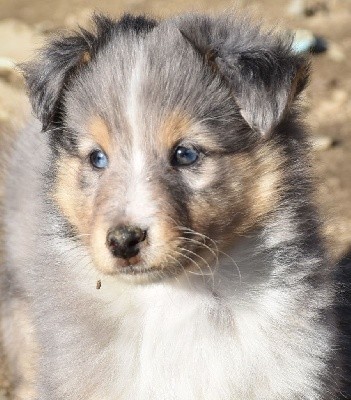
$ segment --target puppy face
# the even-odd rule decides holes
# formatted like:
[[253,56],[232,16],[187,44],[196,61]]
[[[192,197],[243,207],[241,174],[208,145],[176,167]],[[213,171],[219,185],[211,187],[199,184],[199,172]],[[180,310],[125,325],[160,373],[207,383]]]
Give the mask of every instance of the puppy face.
[[[181,273],[185,269],[206,271],[216,255],[216,251],[231,246],[238,237],[257,227],[279,203],[285,159],[284,152],[276,139],[265,139],[283,118],[301,82],[301,77],[297,78],[301,60],[296,60],[296,70],[287,70],[283,87],[266,75],[254,77],[247,70],[253,61],[232,56],[237,50],[231,41],[235,28],[224,21],[190,17],[161,23],[126,17],[119,22],[102,19],[98,20],[98,34],[90,39],[96,45],[93,53],[80,52],[80,57],[72,65],[71,70],[61,74],[66,89],[46,88],[46,96],[55,99],[49,108],[42,94],[40,105],[34,95],[33,104],[51,136],[54,158],[52,196],[55,206],[71,228],[73,236],[86,246],[97,269],[106,274],[144,275],[155,278]],[[222,49],[214,46],[220,35],[224,36],[231,51],[229,59],[225,45]],[[34,78],[27,73],[30,88],[39,90]],[[213,38],[203,38],[204,28],[212,34]],[[131,241],[131,232],[143,232]],[[271,38],[271,47],[276,50],[278,44]],[[284,58],[288,57],[288,50],[284,47]],[[282,70],[284,59],[278,69]]]

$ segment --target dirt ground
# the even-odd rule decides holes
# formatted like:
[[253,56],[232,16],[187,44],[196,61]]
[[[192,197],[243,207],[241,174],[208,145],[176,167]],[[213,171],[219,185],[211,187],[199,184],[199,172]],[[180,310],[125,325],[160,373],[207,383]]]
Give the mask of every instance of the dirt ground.
[[[123,12],[144,13],[163,17],[184,11],[194,10],[210,12],[232,10],[235,4],[241,8],[247,8],[259,18],[263,17],[268,23],[278,24],[281,28],[306,29],[325,39],[328,50],[320,54],[312,55],[312,64],[313,72],[311,82],[305,97],[307,117],[315,146],[313,166],[317,180],[317,200],[325,220],[325,230],[332,255],[336,260],[344,254],[351,251],[351,78],[351,0],[312,1],[296,0],[279,1],[275,0],[252,1],[246,0],[234,2],[227,0],[180,0],[176,1],[156,0],[1,0],[0,4],[0,130],[10,125],[18,127],[29,110],[23,82],[17,72],[12,69],[11,63],[22,62],[32,57],[35,48],[41,45],[45,39],[57,29],[73,29],[77,24],[86,25],[89,17],[95,9],[117,17]],[[7,383],[2,370],[2,364],[0,358],[0,400],[6,399]]]

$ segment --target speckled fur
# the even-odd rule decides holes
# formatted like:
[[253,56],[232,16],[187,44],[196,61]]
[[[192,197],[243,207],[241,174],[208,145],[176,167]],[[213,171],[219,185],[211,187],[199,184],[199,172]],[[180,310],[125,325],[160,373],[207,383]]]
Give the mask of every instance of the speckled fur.
[[[185,15],[160,22],[127,16],[118,21],[95,16],[96,31],[56,38],[41,53],[37,60],[24,67],[32,105],[38,118],[20,133],[3,163],[4,195],[2,202],[3,254],[2,305],[1,322],[17,400],[205,400],[303,400],[341,399],[339,339],[333,308],[335,287],[319,230],[319,218],[311,202],[312,187],[308,169],[308,146],[295,101],[308,80],[307,60],[290,53],[289,40],[266,32],[242,15],[223,17]],[[104,242],[108,228],[120,222],[136,224],[148,230],[148,241],[141,250],[139,263],[128,270],[109,254]],[[171,153],[179,143],[189,143],[201,149],[202,159],[195,167],[179,169],[170,166]],[[91,169],[88,153],[98,146],[108,147],[109,167],[103,172]]]

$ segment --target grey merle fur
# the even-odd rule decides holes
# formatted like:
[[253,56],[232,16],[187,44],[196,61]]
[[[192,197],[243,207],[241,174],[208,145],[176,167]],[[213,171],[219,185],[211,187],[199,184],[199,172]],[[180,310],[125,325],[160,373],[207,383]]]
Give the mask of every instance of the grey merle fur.
[[151,30],[156,24],[155,20],[126,15],[116,24],[110,19],[101,15],[95,15],[94,20],[96,32],[92,33],[82,28],[76,35],[68,37],[58,37],[51,41],[50,45],[40,54],[39,61],[23,65],[24,73],[32,102],[32,106],[34,111],[43,124],[43,129],[45,130],[52,125],[59,125],[61,119],[60,108],[65,87],[78,71],[77,70],[81,65],[81,57],[84,52],[89,52],[90,57],[94,57],[114,36],[120,35],[126,32],[134,32],[139,35],[145,34]]
[[[58,162],[63,155],[79,159],[80,126],[94,113],[108,121],[110,131],[120,135],[120,157],[130,162],[130,124],[125,114],[130,73],[135,66],[136,53],[142,48],[146,79],[138,83],[138,106],[144,110],[141,119],[149,152],[146,157],[151,166],[151,182],[157,182],[162,193],[167,193],[177,223],[191,228],[196,222],[190,206],[196,199],[213,211],[221,210],[214,218],[210,211],[203,222],[203,234],[218,240],[222,252],[232,248],[240,254],[237,242],[248,241],[249,257],[238,257],[244,279],[251,284],[249,293],[229,293],[238,304],[258,298],[261,291],[275,290],[291,300],[279,326],[272,330],[283,334],[275,340],[296,353],[290,365],[298,367],[306,352],[318,367],[282,395],[276,392],[269,398],[291,400],[299,399],[328,400],[342,398],[347,383],[345,353],[336,351],[343,338],[336,324],[335,295],[337,280],[333,277],[320,233],[320,221],[312,202],[312,184],[307,165],[308,147],[296,100],[308,81],[309,65],[305,58],[291,53],[290,40],[262,30],[246,18],[185,15],[163,22],[127,15],[118,21],[102,16],[94,16],[95,32],[82,30],[72,36],[55,38],[41,53],[37,61],[24,66],[29,96],[38,121],[19,137],[5,175],[7,193],[3,201],[2,216],[9,244],[4,246],[5,269],[10,281],[2,287],[6,305],[24,298],[31,312],[37,337],[39,360],[33,400],[69,399],[88,399],[91,394],[125,400],[130,393],[139,400],[160,398],[162,392],[142,387],[134,392],[124,388],[113,389],[113,383],[126,369],[128,379],[134,377],[129,363],[141,356],[136,349],[147,335],[140,333],[140,339],[132,328],[128,332],[133,353],[119,371],[113,358],[103,351],[116,339],[126,320],[132,325],[137,318],[127,312],[115,319],[106,311],[113,302],[93,297],[98,295],[81,288],[76,280],[75,265],[79,264],[83,281],[94,267],[78,233],[52,199],[51,192],[55,188]],[[200,150],[218,166],[215,183],[200,189],[193,188],[181,174],[167,164],[177,143],[162,158],[153,147],[156,123],[171,111],[183,109],[209,131],[217,147]],[[251,215],[245,208],[229,212],[234,184],[241,183],[240,170],[231,171],[233,157],[257,151],[268,146],[282,155],[279,167],[282,176],[279,188],[279,199],[266,216],[239,238],[235,234],[236,226]],[[218,399],[248,400],[260,398],[260,382],[244,382],[238,377],[239,384],[248,385],[231,392],[232,397],[217,395]],[[119,175],[125,164],[106,182],[113,188],[108,196],[120,196],[129,187]],[[98,179],[89,175],[89,166],[84,165],[79,171],[81,189],[87,197]],[[212,293],[219,310],[229,294],[221,286],[225,275],[218,278],[218,290]],[[190,168],[190,172],[200,180],[203,167],[201,163]],[[23,157],[33,162],[33,168],[23,167]],[[82,55],[89,52],[90,62],[82,62]],[[212,352],[221,344],[219,339],[207,352]],[[189,245],[188,255],[200,250]],[[22,205],[23,199],[28,196],[30,204]],[[107,284],[102,280],[101,294]],[[203,384],[193,390],[205,390]],[[277,359],[284,358],[284,352],[278,354]],[[173,364],[161,371],[171,371]],[[162,367],[167,358],[159,359]],[[291,378],[287,369],[284,379]],[[159,385],[155,374],[153,384]],[[203,365],[195,375],[201,375]]]

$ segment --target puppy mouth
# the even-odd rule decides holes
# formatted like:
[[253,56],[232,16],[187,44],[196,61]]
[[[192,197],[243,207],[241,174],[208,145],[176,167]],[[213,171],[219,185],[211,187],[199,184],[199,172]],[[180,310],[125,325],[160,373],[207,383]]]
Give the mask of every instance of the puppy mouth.
[[117,274],[134,276],[141,275],[148,275],[152,274],[161,270],[161,268],[157,266],[151,266],[146,263],[139,254],[133,257],[125,259],[118,259],[118,265],[116,270]]
[[126,265],[128,266],[120,267],[118,271],[120,274],[127,275],[145,275],[152,274],[156,272],[160,272],[161,270],[160,268],[154,267],[149,267],[142,265]]
[[129,260],[121,260],[118,262],[118,266],[115,270],[117,274],[122,276],[137,277],[143,277],[149,280],[153,280],[155,279],[159,280],[170,277],[177,276],[182,273],[187,266],[177,261],[175,263],[171,262],[165,262],[165,259],[157,261],[156,263],[150,263],[145,259],[140,257]]
[[133,265],[132,265],[124,267],[120,267],[118,270],[118,274],[121,278],[124,277],[127,281],[135,283],[145,283],[145,284],[158,282],[163,281],[166,279],[170,279],[181,274],[181,270],[173,268],[168,268],[160,266]]

